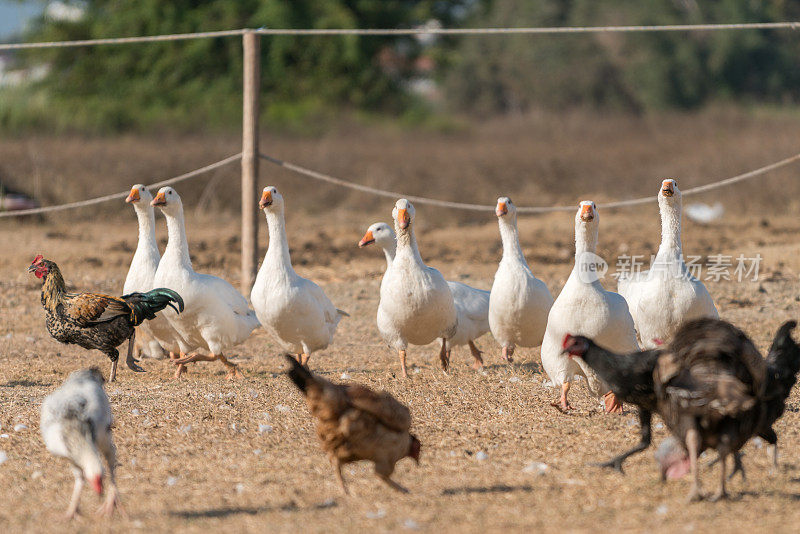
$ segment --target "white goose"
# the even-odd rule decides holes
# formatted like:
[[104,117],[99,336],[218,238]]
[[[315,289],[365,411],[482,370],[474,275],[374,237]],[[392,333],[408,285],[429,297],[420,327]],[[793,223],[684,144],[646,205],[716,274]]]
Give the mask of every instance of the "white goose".
[[[142,184],[134,185],[126,201],[134,204],[139,222],[139,242],[124,287],[124,294],[134,291],[148,291],[156,287],[153,282],[160,262],[160,256],[155,238],[154,209],[152,205],[153,197]],[[161,312],[153,319],[142,324],[139,328],[145,327],[158,345],[158,350],[154,354],[168,350],[171,359],[185,356],[181,351],[178,341],[180,336]],[[140,285],[144,289],[137,289]],[[181,372],[185,369],[180,366]],[[148,346],[154,345],[150,342]]]
[[586,377],[590,391],[593,395],[605,397],[606,412],[622,412],[622,406],[608,388],[581,359],[572,359],[562,353],[562,342],[566,334],[584,335],[615,352],[628,353],[638,349],[634,324],[625,301],[619,294],[604,290],[599,280],[604,263],[595,253],[598,240],[599,218],[596,206],[593,201],[582,201],[575,217],[575,265],[564,287],[551,308],[541,350],[542,363],[545,371],[555,386],[561,386],[560,402],[553,404],[565,410],[571,409],[567,397],[571,382],[576,374]]
[[168,232],[168,243],[154,278],[154,285],[172,289],[181,295],[185,303],[185,310],[182,314],[162,313],[180,336],[176,340],[182,354],[198,349],[210,351],[209,355],[193,354],[173,361],[179,366],[175,376],[180,376],[184,364],[195,361],[221,361],[228,369],[228,379],[241,376],[235,364],[227,360],[223,353],[229,348],[244,341],[259,324],[254,311],[250,310],[244,297],[226,281],[214,276],[196,273],[192,267],[185,230],[182,202],[177,192],[172,187],[162,187],[152,202],[152,206],[158,206],[166,217]]
[[503,255],[498,267],[491,291],[489,310],[489,322],[492,334],[502,347],[502,357],[510,363],[516,346],[535,347],[541,345],[547,323],[548,314],[553,303],[553,298],[545,283],[534,276],[527,263],[520,245],[516,216],[516,208],[509,197],[499,197],[496,210],[503,247]]
[[[480,369],[483,365],[482,353],[473,341],[489,331],[488,315],[490,292],[474,288],[466,284],[454,281],[447,281],[453,297],[458,319],[458,325],[456,333],[453,338],[447,340],[448,352],[447,357],[449,361],[451,347],[468,345],[474,360],[473,368]],[[385,255],[388,270],[396,253],[396,237],[394,232],[388,224],[381,222],[371,225],[358,245],[362,248],[374,243],[381,247]]]
[[306,365],[312,353],[326,348],[331,344],[339,321],[346,313],[336,308],[318,285],[312,281],[298,275],[293,269],[285,230],[284,199],[275,187],[270,186],[263,189],[259,205],[266,215],[269,233],[269,245],[263,262],[258,272],[251,294],[251,300],[259,320],[264,327],[272,330],[281,343],[296,356],[302,365]]
[[662,238],[660,246],[649,271],[638,273],[626,278],[620,277],[617,290],[626,299],[641,342],[644,348],[653,348],[663,341],[668,341],[683,322],[700,317],[719,317],[712,298],[703,283],[692,276],[683,259],[681,237],[681,193],[674,179],[663,180],[658,196],[662,227]]
[[424,264],[419,253],[413,229],[415,209],[407,199],[401,199],[396,202],[393,213],[397,237],[397,248],[395,258],[388,267],[381,284],[381,295],[377,315],[378,329],[387,344],[398,351],[403,376],[407,378],[406,359],[406,350],[409,343],[416,345],[426,345],[438,338],[443,338],[439,357],[444,371],[448,368],[446,341],[455,335],[458,321],[452,294],[445,280],[439,271]]
[[[160,258],[160,254],[155,235],[155,224],[154,209],[150,204],[153,198],[148,189],[143,184],[135,184],[125,201],[133,206],[138,220],[139,233],[137,247],[131,262],[123,288],[123,294],[127,295],[134,292],[146,292],[154,289],[153,282]],[[158,315],[155,319],[142,323],[136,330],[136,344],[141,346],[143,355],[152,358],[163,358],[164,352],[158,340],[154,338],[151,328],[151,322],[158,320],[167,324],[165,320]]]

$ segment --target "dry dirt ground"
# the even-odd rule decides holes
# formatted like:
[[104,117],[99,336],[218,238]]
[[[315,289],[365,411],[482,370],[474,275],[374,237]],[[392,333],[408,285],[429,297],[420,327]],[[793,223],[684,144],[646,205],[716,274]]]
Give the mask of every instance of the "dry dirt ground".
[[[733,481],[731,502],[684,504],[689,479],[661,483],[651,451],[628,461],[626,477],[589,465],[636,442],[635,415],[605,416],[580,384],[574,389],[575,412],[564,416],[549,405],[558,393],[543,384],[538,350],[522,349],[515,365],[503,364],[491,334],[478,341],[488,363],[484,373],[472,371],[467,350],[457,350],[449,377],[438,370],[435,347],[415,347],[410,351],[411,379],[399,379],[397,357],[381,343],[374,322],[384,258],[378,250],[360,250],[355,246],[372,217],[343,211],[327,218],[288,213],[289,236],[297,271],[318,281],[336,305],[352,315],[340,324],[334,346],[312,358],[310,367],[332,380],[348,379],[388,390],[412,408],[414,430],[423,443],[420,467],[405,459],[394,476],[413,491],[401,496],[380,483],[365,463],[344,470],[355,496],[342,497],[302,399],[283,374],[285,367],[278,346],[261,328],[233,352],[246,378],[228,383],[220,364],[193,364],[185,381],[172,381],[173,367],[165,361],[144,360],[147,373],[135,374],[122,365],[117,382],[107,386],[116,421],[114,433],[119,452],[119,484],[128,518],[97,520],[92,514],[98,498],[85,490],[83,523],[61,523],[73,482],[68,464],[47,454],[39,436],[38,413],[41,400],[73,370],[97,364],[107,374],[108,362],[100,353],[58,344],[47,335],[39,299],[39,281],[24,271],[36,252],[56,261],[73,289],[120,292],[136,240],[134,218],[71,224],[2,222],[0,237],[0,448],[8,457],[0,467],[0,522],[6,532],[39,531],[315,531],[387,531],[474,532],[500,529],[546,531],[793,531],[800,522],[800,394],[796,390],[776,427],[782,444],[780,470],[771,474],[766,447],[746,446],[747,481]],[[731,212],[710,227],[684,223],[684,248],[687,254],[763,255],[759,282],[708,282],[722,316],[745,329],[763,351],[782,320],[798,316],[798,219],[785,215],[744,219]],[[448,277],[489,289],[500,252],[496,221],[492,215],[479,215],[469,224],[429,228],[421,209],[417,230],[423,257]],[[571,269],[573,215],[564,213],[520,220],[523,247],[534,272],[557,294]],[[187,224],[195,268],[238,282],[238,220],[225,216],[213,218],[189,213]],[[600,254],[609,259],[623,252],[650,255],[660,241],[656,206],[617,213],[601,212]],[[705,469],[706,490],[717,484],[716,471]],[[656,424],[656,443],[666,435],[662,425]],[[379,201],[387,221],[392,203]],[[540,473],[534,462],[547,464]]]

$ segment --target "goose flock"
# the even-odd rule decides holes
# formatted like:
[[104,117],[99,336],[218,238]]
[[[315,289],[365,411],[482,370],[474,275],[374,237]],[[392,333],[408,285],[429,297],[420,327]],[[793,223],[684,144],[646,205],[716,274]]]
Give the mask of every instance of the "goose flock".
[[[689,323],[693,320],[715,321],[719,315],[709,292],[684,263],[681,240],[681,193],[675,180],[664,180],[657,193],[662,225],[661,243],[649,270],[618,279],[618,293],[605,289],[600,281],[605,263],[597,255],[600,220],[595,202],[581,201],[574,217],[575,253],[574,267],[556,299],[529,266],[520,244],[516,207],[509,197],[499,197],[495,209],[503,251],[490,292],[445,279],[439,271],[423,262],[415,232],[416,210],[408,199],[397,200],[392,211],[393,227],[381,221],[370,225],[357,246],[377,245],[385,254],[386,268],[381,281],[376,323],[381,339],[398,354],[401,376],[408,377],[407,347],[439,342],[439,363],[447,374],[453,347],[468,345],[477,371],[485,364],[476,340],[489,332],[499,345],[499,358],[511,364],[517,347],[541,347],[542,368],[552,386],[561,392],[553,406],[564,412],[572,409],[568,396],[575,378],[585,379],[589,393],[599,399],[606,413],[623,413],[623,401],[639,407],[643,443],[606,464],[621,469],[622,460],[650,444],[650,412],[671,409],[682,425],[684,449],[691,441],[695,463],[702,428],[695,428],[680,407],[684,397],[667,406],[658,387],[682,373],[677,354],[680,339],[670,344],[672,368],[663,367],[658,347],[688,328],[718,332],[740,332],[716,323]],[[331,346],[340,320],[349,316],[331,301],[320,286],[293,270],[286,228],[284,198],[275,186],[265,186],[258,201],[268,223],[269,244],[248,301],[227,280],[193,270],[181,198],[173,187],[162,187],[154,198],[144,185],[134,185],[125,201],[135,209],[139,227],[138,243],[125,282],[122,300],[149,292],[170,297],[180,306],[158,301],[159,315],[148,313],[149,322],[135,322],[138,347],[144,356],[156,358],[168,354],[176,368],[174,378],[181,379],[191,362],[220,361],[231,380],[243,376],[238,366],[227,357],[260,326],[270,333],[292,361],[291,378],[307,398],[313,415],[323,422],[318,431],[341,477],[341,463],[363,459],[383,458],[375,470],[392,488],[405,489],[389,479],[395,461],[406,456],[419,460],[420,442],[409,433],[410,412],[387,393],[376,393],[357,385],[335,385],[313,375],[309,368],[310,356]],[[110,490],[102,510],[109,514],[120,505],[114,477],[115,451],[111,435],[111,413],[99,370],[76,371],[42,406],[42,432],[48,451],[72,460],[76,483],[67,513],[75,517],[81,489],[87,480],[98,493],[102,490],[102,455],[111,474]],[[779,417],[800,366],[800,350],[788,334],[796,323],[790,321],[781,330],[762,370],[752,369],[752,384],[769,378],[775,382],[773,398],[759,388],[736,390],[701,332],[693,334],[698,343],[684,341],[686,354],[705,352],[697,375],[708,382],[708,361],[722,369],[727,392],[741,394],[738,402],[750,410],[750,431],[736,434],[741,443],[719,454],[733,454],[740,469],[739,448],[754,431],[773,444],[778,441],[770,425]],[[403,442],[388,461],[381,446],[351,450],[349,440],[368,439],[375,445],[385,438]],[[164,215],[169,237],[162,256],[155,238],[155,207]],[[54,263],[37,256],[29,270],[44,279],[52,269],[63,283]],[[754,402],[764,403],[771,417],[759,421]],[[684,372],[695,373],[690,364]]]
[[[560,388],[560,398],[552,404],[563,411],[572,409],[567,395],[576,377],[585,378],[589,392],[603,400],[606,412],[622,412],[622,405],[602,380],[583,362],[562,353],[562,340],[566,334],[587,336],[613,351],[624,352],[653,347],[670,338],[684,321],[702,317],[718,318],[716,307],[703,283],[691,275],[683,259],[681,240],[681,194],[675,179],[663,180],[658,195],[662,224],[661,244],[650,270],[619,279],[618,294],[603,288],[598,270],[599,211],[594,201],[581,201],[575,216],[575,263],[568,279],[555,301],[545,282],[535,276],[520,245],[516,206],[509,197],[499,197],[495,209],[503,251],[490,292],[445,279],[439,271],[423,262],[415,232],[416,210],[408,199],[398,199],[392,211],[393,226],[380,221],[369,226],[358,246],[362,248],[375,244],[383,251],[386,261],[376,318],[377,330],[386,345],[397,352],[402,376],[408,377],[407,352],[409,345],[427,345],[439,339],[439,361],[443,372],[447,372],[453,347],[468,346],[478,371],[485,361],[475,341],[489,331],[500,346],[500,358],[510,363],[517,348],[541,347],[542,367],[553,387]],[[178,292],[186,304],[182,314],[169,309],[137,329],[140,350],[144,356],[156,357],[167,352],[176,366],[175,378],[181,378],[188,362],[219,361],[226,367],[228,379],[240,376],[239,368],[224,355],[262,325],[286,352],[307,366],[311,355],[332,345],[337,326],[348,314],[334,305],[319,285],[297,274],[292,265],[285,221],[285,199],[275,186],[264,187],[258,202],[268,222],[269,244],[250,295],[252,307],[232,285],[220,278],[193,271],[180,196],[172,187],[162,187],[154,198],[142,184],[134,185],[126,201],[134,207],[139,225],[139,240],[124,286],[125,293],[163,287]],[[162,257],[156,244],[154,210],[157,206],[167,222],[168,242]]]

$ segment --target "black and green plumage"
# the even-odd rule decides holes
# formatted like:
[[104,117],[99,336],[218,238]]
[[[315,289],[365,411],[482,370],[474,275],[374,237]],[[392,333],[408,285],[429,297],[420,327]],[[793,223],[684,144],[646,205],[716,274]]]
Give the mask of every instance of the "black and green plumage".
[[119,354],[117,347],[125,341],[130,341],[126,363],[133,371],[144,372],[133,357],[132,350],[136,327],[146,320],[153,319],[157,313],[168,306],[180,313],[184,308],[183,299],[175,291],[165,288],[159,288],[143,293],[137,292],[118,297],[94,293],[69,293],[59,269],[55,263],[38,255],[28,270],[43,280],[41,301],[46,313],[46,326],[51,336],[62,343],[75,344],[87,349],[97,349],[107,355],[112,362],[110,381],[114,381]]

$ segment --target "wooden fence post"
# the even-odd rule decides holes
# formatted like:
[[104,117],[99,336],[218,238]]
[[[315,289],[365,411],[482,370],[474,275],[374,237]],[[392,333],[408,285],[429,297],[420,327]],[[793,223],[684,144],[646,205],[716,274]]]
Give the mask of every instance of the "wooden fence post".
[[243,108],[242,169],[241,183],[242,199],[242,237],[241,290],[248,299],[255,278],[257,263],[257,230],[258,226],[257,213],[257,186],[259,170],[259,107],[260,85],[260,35],[247,31],[243,36],[244,61],[243,66]]

